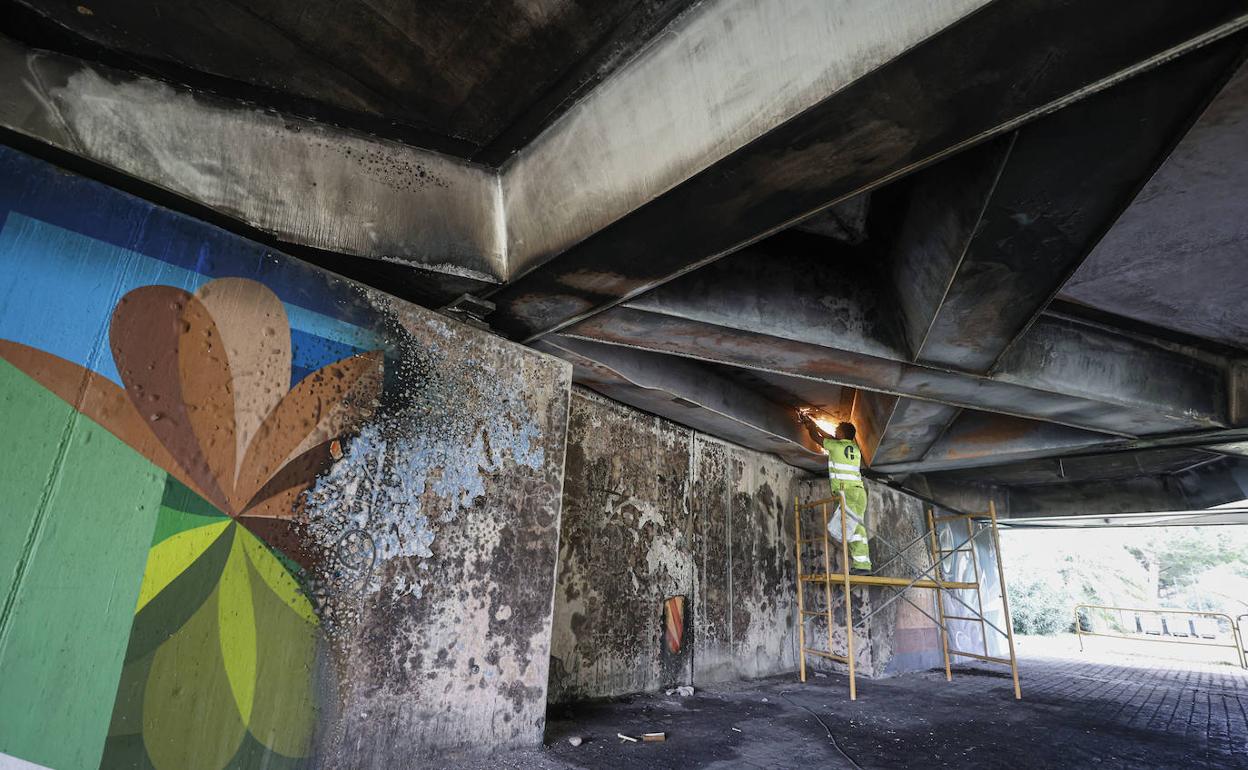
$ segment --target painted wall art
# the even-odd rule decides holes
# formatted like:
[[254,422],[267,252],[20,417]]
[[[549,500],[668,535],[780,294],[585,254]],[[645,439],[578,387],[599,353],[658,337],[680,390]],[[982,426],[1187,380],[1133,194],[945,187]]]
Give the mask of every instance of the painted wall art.
[[567,366],[323,272],[262,246],[0,148],[0,421],[10,459],[3,464],[0,515],[0,754],[39,766],[167,769],[341,767],[349,747],[352,767],[394,767],[419,754],[483,741],[500,746],[541,740],[569,383]]

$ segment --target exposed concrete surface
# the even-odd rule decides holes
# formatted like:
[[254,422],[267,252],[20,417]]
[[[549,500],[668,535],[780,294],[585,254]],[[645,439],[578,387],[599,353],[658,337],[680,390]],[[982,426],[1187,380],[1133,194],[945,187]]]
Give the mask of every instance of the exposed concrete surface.
[[402,407],[382,414],[353,441],[346,456],[309,494],[313,530],[321,543],[341,549],[346,541],[363,537],[374,549],[367,570],[342,569],[327,578],[330,611],[343,655],[341,722],[329,732],[321,760],[329,767],[390,768],[438,750],[529,745],[541,734],[544,724],[553,584],[557,551],[570,373],[563,363],[518,348],[424,310],[402,309],[397,317],[413,341],[399,378],[407,383]]
[[[1245,251],[1248,247],[1248,199],[1243,194],[1248,177],[1248,68],[1239,70],[1063,289],[1062,297],[1148,323],[1243,347],[1248,336],[1248,313],[1242,300],[1245,289]],[[1209,276],[1222,276],[1222,281],[1210,281]]]
[[[550,700],[559,703],[676,686],[757,677],[797,669],[793,499],[827,497],[827,480],[790,467],[774,457],[735,446],[578,389],[574,389],[569,431],[558,578],[552,635]],[[903,671],[921,664],[933,638],[929,628],[908,615],[901,631],[895,602],[857,632],[859,661],[866,676]],[[894,555],[883,539],[902,546],[922,530],[923,508],[916,498],[873,484],[868,516],[882,538],[872,544],[880,563]],[[684,596],[687,620],[680,654],[673,656],[664,648],[662,602],[669,596]],[[879,589],[855,591],[856,618],[887,595]],[[908,553],[921,568],[929,563],[922,546]],[[844,627],[833,627],[834,643],[844,645]],[[922,606],[931,605],[927,591],[911,597]],[[815,621],[808,633],[826,636],[826,627]],[[834,612],[843,604],[838,591],[833,596]],[[907,575],[903,564],[889,574]]]
[[[678,684],[765,675],[794,668],[792,601],[793,594],[791,501],[800,479],[809,475],[772,457],[725,443],[576,388],[570,417],[559,575],[553,624],[550,699],[555,702],[650,690]],[[673,657],[663,645],[663,600],[684,595],[687,620],[681,651]]]
[[34,50],[0,36],[0,126],[102,164],[237,219],[294,244],[394,262],[492,283],[505,279],[505,255],[495,173],[454,158],[204,94],[174,88],[162,82],[90,64],[71,57]]
[[[788,677],[710,687],[689,698],[642,696],[578,707],[553,707],[544,750],[491,756],[489,767],[558,769],[569,768],[696,768],[847,767],[815,716],[825,724],[842,750],[862,768],[1013,768],[1092,767],[1105,768],[1178,767],[1210,770],[1248,766],[1248,675],[1230,666],[1036,657],[1023,660],[1023,701],[1013,701],[1009,676],[985,667],[955,667],[953,682],[945,683],[943,670],[912,674],[860,685],[858,702],[848,701],[845,678],[835,674],[803,685]],[[666,742],[630,744],[616,739],[616,732],[633,735],[649,731],[666,731]],[[573,734],[585,739],[577,748],[566,741]],[[470,763],[458,767],[486,767]]]
[[[919,5],[893,0],[828,3],[817,0],[730,0],[703,3],[690,10],[526,147],[503,171],[503,193],[512,261],[509,277],[516,277],[595,232],[985,4],[984,0],[942,0]],[[609,280],[609,276],[585,275],[586,283]]]

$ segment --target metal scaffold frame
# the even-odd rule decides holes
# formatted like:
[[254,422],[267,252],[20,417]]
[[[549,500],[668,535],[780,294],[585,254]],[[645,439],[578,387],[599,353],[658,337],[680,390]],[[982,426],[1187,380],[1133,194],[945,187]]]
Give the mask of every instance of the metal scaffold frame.
[[[949,682],[952,678],[950,657],[963,657],[1010,666],[1015,699],[1021,699],[1017,660],[1006,591],[995,505],[990,501],[988,511],[982,514],[962,514],[938,516],[929,508],[926,513],[927,529],[900,549],[876,533],[871,536],[890,546],[895,553],[876,572],[900,560],[919,572],[916,578],[906,578],[872,574],[854,574],[848,571],[850,518],[843,494],[806,503],[795,498],[796,582],[799,640],[800,681],[806,682],[807,654],[843,663],[848,670],[850,700],[857,698],[854,629],[898,599],[905,601],[933,622],[940,630],[946,677]],[[1004,630],[987,618],[983,606],[978,555],[975,551],[976,540],[985,532],[991,533],[990,544],[995,557],[1004,614]],[[982,654],[950,648],[949,620],[979,622],[984,650]],[[854,623],[852,612],[852,586],[877,586],[895,589],[895,594]],[[834,651],[833,629],[835,624],[833,600],[833,584],[842,588],[845,617],[846,647],[844,656]],[[970,553],[974,581],[951,581],[943,579],[945,563],[959,553]],[[937,529],[939,524],[966,521],[967,537],[951,549],[942,549]],[[833,572],[831,568],[833,541],[829,531],[829,506],[847,513],[840,516],[841,537],[839,541],[841,572]],[[827,650],[807,647],[806,622],[819,617],[826,619]],[[820,544],[822,548],[823,572],[803,573],[803,546]],[[936,591],[937,617],[909,598],[905,593],[914,587]],[[804,583],[823,584],[824,606],[823,610],[806,610]],[[820,511],[822,517],[821,536],[803,537],[802,516],[808,511]],[[1008,642],[1009,658],[995,657],[989,653],[988,628],[1004,636]],[[910,549],[924,541],[928,543],[931,566],[918,566],[905,555]],[[976,596],[976,607],[972,607],[953,592],[972,589]],[[945,599],[956,601],[968,615],[946,613]]]

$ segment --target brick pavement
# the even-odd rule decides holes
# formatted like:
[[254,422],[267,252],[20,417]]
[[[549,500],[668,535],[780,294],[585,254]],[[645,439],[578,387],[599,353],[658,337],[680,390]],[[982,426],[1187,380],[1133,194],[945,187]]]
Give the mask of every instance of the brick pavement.
[[[859,682],[859,701],[849,702],[843,677],[833,675],[800,685],[790,676],[711,687],[688,699],[651,694],[552,711],[546,750],[492,756],[487,766],[552,768],[593,767],[700,768],[759,767],[833,768],[850,767],[835,751],[824,730],[803,705],[821,717],[844,750],[863,768],[1142,768],[1248,768],[1248,675],[1237,667],[1092,652],[1078,657],[1024,657],[1021,661],[1024,700],[1015,703],[1008,674],[1002,667],[958,666],[952,683],[945,683],[942,670]],[[635,733],[666,730],[669,740],[660,744],[622,744],[615,732]],[[575,749],[564,740],[572,734],[587,740]]]

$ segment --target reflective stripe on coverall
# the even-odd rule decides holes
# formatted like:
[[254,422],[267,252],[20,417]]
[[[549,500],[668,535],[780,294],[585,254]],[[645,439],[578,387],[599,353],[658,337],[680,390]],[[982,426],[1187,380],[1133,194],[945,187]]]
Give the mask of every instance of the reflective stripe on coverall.
[[[870,571],[871,565],[867,532],[864,522],[867,500],[867,492],[860,473],[860,452],[854,440],[824,439],[824,449],[828,452],[830,485],[834,497],[842,492],[850,516],[846,524],[849,533],[849,551],[852,568]],[[828,522],[829,534],[839,542],[841,537],[840,505]]]

